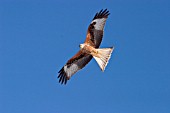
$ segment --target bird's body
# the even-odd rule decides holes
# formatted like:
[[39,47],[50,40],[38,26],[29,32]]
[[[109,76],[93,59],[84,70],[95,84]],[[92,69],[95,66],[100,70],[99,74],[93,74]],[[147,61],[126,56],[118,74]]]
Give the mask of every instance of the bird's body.
[[80,44],[80,48],[83,53],[89,54],[93,56],[96,56],[97,54],[97,50],[93,47],[85,43],[84,44]]
[[88,28],[86,39],[84,43],[82,44],[80,44],[80,51],[69,60],[67,62],[59,72],[59,77],[58,75],[59,81],[62,85],[64,83],[66,84],[67,82],[73,74],[74,74],[79,70],[86,66],[91,59],[93,58],[96,60],[100,67],[102,71],[104,71],[106,66],[107,65],[110,58],[112,52],[114,48],[113,47],[107,48],[99,48],[100,44],[102,40],[103,35],[103,31],[106,20],[107,19],[109,14],[110,14],[109,11],[108,12],[106,8],[104,11],[102,10],[98,13],[96,13],[96,14]]

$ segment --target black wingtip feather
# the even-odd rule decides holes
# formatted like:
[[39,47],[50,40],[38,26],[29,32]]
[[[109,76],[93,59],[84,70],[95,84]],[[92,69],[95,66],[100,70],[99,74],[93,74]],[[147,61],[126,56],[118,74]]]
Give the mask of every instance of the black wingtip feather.
[[103,18],[107,18],[110,14],[108,10],[107,9],[103,10],[104,9],[101,10],[95,14],[94,19],[93,17],[93,21],[95,19]]
[[59,79],[59,83],[64,84],[62,83],[66,84],[68,79],[67,78],[66,74],[64,70],[64,66],[58,73],[59,73],[58,77]]

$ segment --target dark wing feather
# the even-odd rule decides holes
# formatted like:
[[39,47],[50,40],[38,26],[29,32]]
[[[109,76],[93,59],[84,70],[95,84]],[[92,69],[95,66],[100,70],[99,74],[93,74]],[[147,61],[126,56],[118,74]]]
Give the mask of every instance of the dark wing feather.
[[107,18],[109,15],[110,14],[108,10],[106,8],[103,12],[103,8],[99,13],[96,13],[93,19],[93,20],[101,18]]
[[100,46],[102,39],[103,35],[103,31],[106,21],[106,20],[108,17],[110,13],[109,12],[106,8],[105,10],[101,10],[100,12],[96,13],[90,25],[89,25],[86,38],[85,43],[87,43],[96,48],[98,48]]
[[92,58],[92,56],[85,53],[84,53],[80,50],[78,53],[69,60],[67,62],[58,73],[60,74],[58,76],[59,80],[59,81],[62,85],[63,83],[65,84],[67,83],[67,79],[68,81],[72,75],[76,73],[76,72],[84,67],[85,67],[86,63],[87,65],[88,63]]

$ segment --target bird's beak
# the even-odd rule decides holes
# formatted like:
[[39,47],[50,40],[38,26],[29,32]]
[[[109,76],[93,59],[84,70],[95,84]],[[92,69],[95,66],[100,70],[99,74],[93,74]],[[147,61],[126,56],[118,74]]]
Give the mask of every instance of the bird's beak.
[[82,44],[79,45],[80,49],[82,49]]
[[81,44],[79,46],[81,50],[83,47],[83,45]]

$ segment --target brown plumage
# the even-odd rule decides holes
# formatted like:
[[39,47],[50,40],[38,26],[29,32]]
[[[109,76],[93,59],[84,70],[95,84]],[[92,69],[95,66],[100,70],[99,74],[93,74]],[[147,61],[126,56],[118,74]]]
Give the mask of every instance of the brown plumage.
[[86,66],[91,59],[94,58],[96,58],[95,59],[103,72],[107,64],[113,50],[113,46],[112,48],[108,48],[98,49],[101,43],[103,35],[103,30],[107,19],[110,13],[109,12],[106,8],[105,10],[101,10],[100,12],[96,13],[96,14],[93,19],[88,28],[85,42],[83,43],[85,44],[80,44],[80,49],[77,53],[76,55],[75,55],[69,60],[67,62],[58,73],[59,73],[58,77],[61,84],[66,84],[67,82],[73,74],[74,74],[79,70]]

